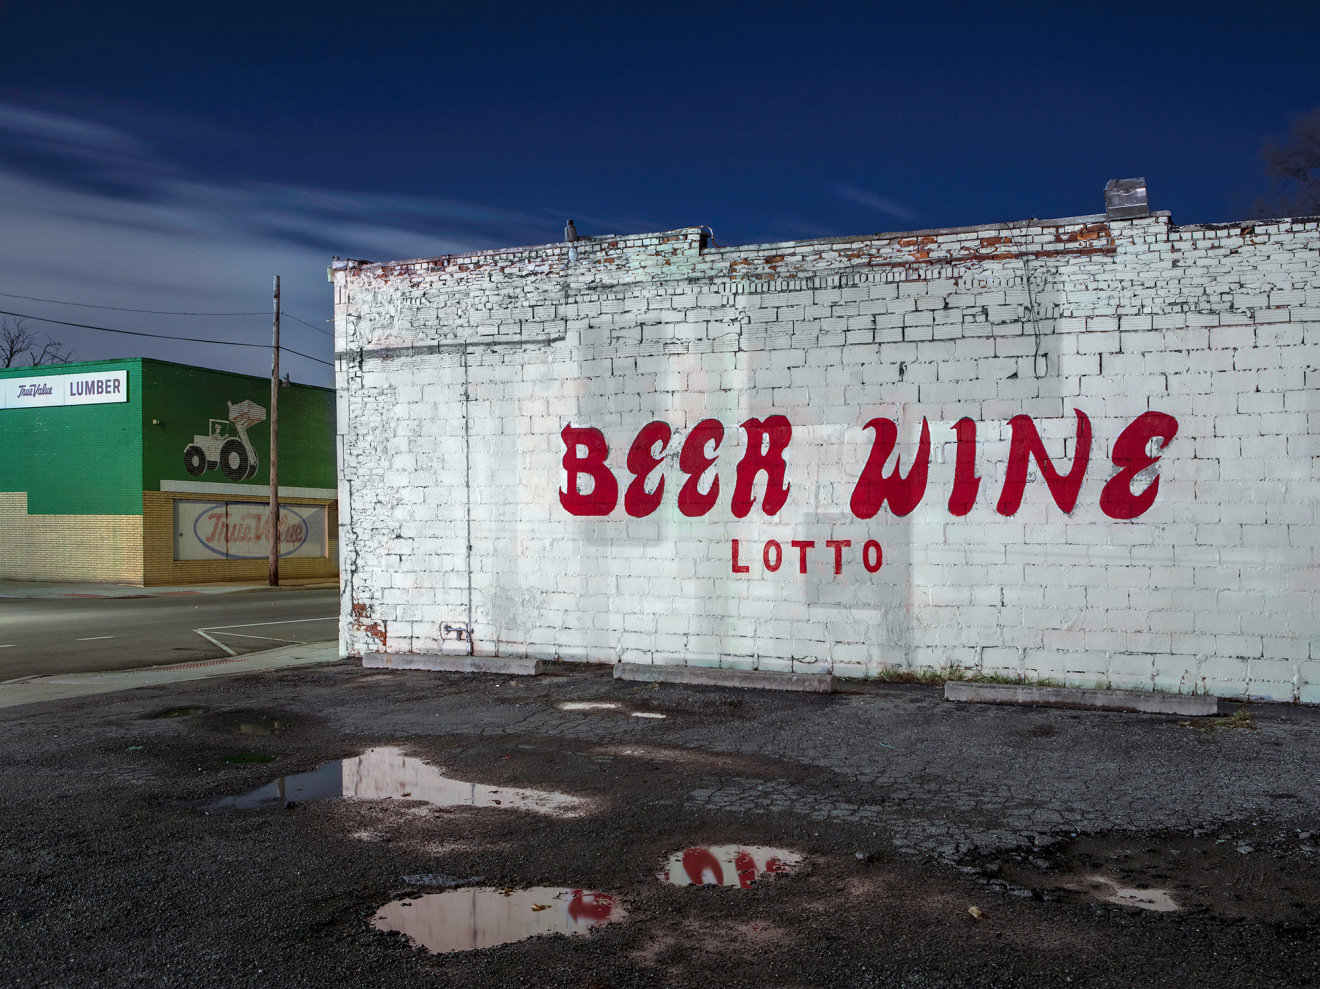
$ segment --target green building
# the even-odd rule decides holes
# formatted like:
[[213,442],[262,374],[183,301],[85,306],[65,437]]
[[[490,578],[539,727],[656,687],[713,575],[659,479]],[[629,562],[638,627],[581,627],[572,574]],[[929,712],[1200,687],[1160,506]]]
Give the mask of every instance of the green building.
[[[154,585],[265,578],[269,548],[269,379],[145,359],[126,359],[0,370],[0,579],[107,581]],[[280,554],[283,578],[330,577],[338,575],[334,390],[292,383],[279,389]]]

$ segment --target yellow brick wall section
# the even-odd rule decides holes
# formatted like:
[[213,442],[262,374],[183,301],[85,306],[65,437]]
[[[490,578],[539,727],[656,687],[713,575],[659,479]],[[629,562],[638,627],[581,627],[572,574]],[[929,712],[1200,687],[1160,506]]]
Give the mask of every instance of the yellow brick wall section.
[[28,515],[27,492],[0,492],[0,579],[114,582],[141,584],[143,580],[143,518],[138,516],[104,515]]
[[[196,500],[208,498],[203,493],[143,491],[143,551],[145,584],[149,586],[248,580],[265,580],[268,575],[268,560],[228,560],[218,557],[213,560],[174,561],[173,501],[178,500]],[[281,579],[338,578],[338,529],[337,502],[332,499],[282,498],[282,504],[327,506],[328,556],[324,558],[308,557],[280,559]]]

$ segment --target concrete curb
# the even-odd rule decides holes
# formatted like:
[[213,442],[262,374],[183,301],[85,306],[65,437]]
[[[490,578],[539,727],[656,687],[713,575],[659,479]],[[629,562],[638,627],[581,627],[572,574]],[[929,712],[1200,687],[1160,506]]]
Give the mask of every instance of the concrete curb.
[[0,684],[0,708],[90,695],[246,673],[266,672],[304,665],[339,661],[338,642],[332,641],[290,645],[238,656],[153,667],[114,671],[30,676]]
[[1217,698],[1202,694],[1174,694],[1159,692],[1112,690],[946,681],[944,695],[946,700],[960,702],[1109,710],[1142,713],[1194,716],[1215,715],[1218,709]]
[[422,670],[438,672],[483,673],[526,676],[542,674],[542,661],[534,659],[435,654],[393,653],[364,653],[362,657],[362,667],[404,670]]
[[662,682],[760,689],[783,690],[831,694],[834,690],[834,677],[830,674],[810,674],[703,667],[619,663],[614,666],[614,678],[618,679],[647,682]]
[[197,596],[257,591],[268,592],[338,589],[338,581],[334,579],[309,579],[304,581],[285,582],[273,588],[253,581],[204,584],[147,586],[98,583],[0,581],[0,600],[93,599],[115,599],[122,600],[182,596]]

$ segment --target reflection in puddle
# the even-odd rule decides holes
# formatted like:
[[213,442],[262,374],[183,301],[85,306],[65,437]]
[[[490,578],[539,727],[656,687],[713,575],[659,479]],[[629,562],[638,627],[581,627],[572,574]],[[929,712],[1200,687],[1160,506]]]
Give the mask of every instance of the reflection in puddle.
[[572,889],[543,887],[507,891],[484,887],[459,889],[393,901],[380,908],[371,922],[376,930],[401,932],[415,943],[435,954],[484,948],[549,933],[583,934],[593,927],[622,920],[627,913],[609,894]]
[[[556,707],[564,711],[587,711],[604,710],[617,711],[621,710],[622,705],[616,702],[602,701],[569,701],[557,703]],[[630,711],[629,713],[632,717],[652,719],[662,719],[668,716],[659,712],[639,711]]]
[[342,797],[368,800],[399,799],[422,801],[438,806],[496,807],[569,817],[586,811],[586,800],[561,793],[484,785],[448,778],[420,759],[403,755],[399,748],[380,747],[367,750],[360,756],[328,763],[310,772],[282,777],[263,787],[243,795],[223,798],[210,805],[211,809],[248,809],[282,805],[286,803],[334,799]]
[[241,723],[238,727],[238,731],[243,734],[267,736],[274,735],[285,728],[290,727],[290,723],[276,720],[262,720],[253,722]]
[[1178,905],[1166,891],[1159,889],[1134,889],[1120,886],[1112,880],[1102,876],[1094,875],[1086,878],[1103,901],[1117,905],[1132,906],[1159,912],[1172,912],[1180,909]]
[[657,876],[661,881],[674,885],[719,885],[746,888],[761,877],[789,872],[802,862],[802,856],[785,850],[755,846],[719,845],[689,848],[673,854]]

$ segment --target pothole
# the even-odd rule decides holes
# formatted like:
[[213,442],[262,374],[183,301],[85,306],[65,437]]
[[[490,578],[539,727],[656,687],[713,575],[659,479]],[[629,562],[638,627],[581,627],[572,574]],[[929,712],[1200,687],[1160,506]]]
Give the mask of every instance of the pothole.
[[397,799],[419,801],[440,807],[465,806],[514,810],[568,817],[586,812],[589,802],[568,794],[521,788],[493,786],[449,778],[420,759],[405,755],[396,747],[370,748],[359,756],[327,763],[310,772],[284,776],[245,794],[222,798],[207,806],[211,810],[252,809],[343,798],[363,800]]
[[689,848],[672,855],[656,876],[663,882],[677,886],[700,885],[716,885],[746,888],[758,880],[793,871],[802,861],[802,855],[787,850],[757,846],[727,845],[715,845]]
[[626,710],[621,703],[609,701],[565,701],[554,705],[560,710],[568,712],[595,711],[616,711],[620,713],[626,713],[633,717],[648,719],[665,719],[667,715],[659,712],[649,711]]
[[260,720],[241,723],[237,726],[237,731],[242,734],[265,736],[273,736],[292,726],[292,722],[275,720]]
[[1158,912],[1173,912],[1181,909],[1168,892],[1159,888],[1138,889],[1121,886],[1109,878],[1097,875],[1083,876],[1080,885],[1084,885],[1083,891],[1098,896],[1102,901],[1116,905],[1131,906]]
[[627,912],[610,894],[567,888],[539,887],[508,889],[479,887],[456,889],[391,901],[380,908],[370,923],[375,930],[403,933],[412,943],[434,953],[449,953],[484,948],[518,941],[544,934],[586,935],[592,928],[623,920]]

